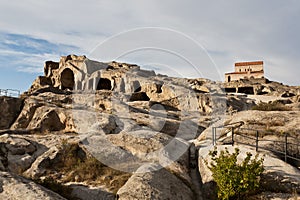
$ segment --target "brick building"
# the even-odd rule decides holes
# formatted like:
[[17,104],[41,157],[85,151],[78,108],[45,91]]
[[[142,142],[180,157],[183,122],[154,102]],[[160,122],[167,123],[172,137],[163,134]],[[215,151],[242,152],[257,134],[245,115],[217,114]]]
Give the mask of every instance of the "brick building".
[[241,62],[235,63],[235,72],[227,73],[225,73],[225,82],[228,82],[237,81],[241,79],[253,79],[264,78],[264,72],[263,61],[256,61],[252,62]]

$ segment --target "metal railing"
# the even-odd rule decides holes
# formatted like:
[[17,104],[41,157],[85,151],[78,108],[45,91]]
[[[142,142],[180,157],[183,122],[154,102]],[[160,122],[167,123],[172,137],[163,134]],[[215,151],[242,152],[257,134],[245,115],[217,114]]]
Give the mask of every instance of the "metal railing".
[[20,90],[10,89],[0,89],[0,96],[4,96],[15,97],[19,97],[20,95]]
[[[260,149],[265,150],[284,156],[284,161],[286,162],[290,159],[300,162],[300,143],[297,138],[287,135],[289,134],[285,134],[278,136],[278,140],[264,139],[264,136],[270,132],[253,129],[244,128],[236,127],[232,127],[228,128],[228,126],[221,126],[217,127],[212,127],[212,142],[214,147],[221,138],[226,138],[228,144],[234,145],[236,143],[250,146],[255,147],[256,151]],[[217,129],[228,129],[217,139]],[[291,151],[296,152],[296,156],[291,156]],[[229,133],[232,135],[229,136],[224,136]],[[274,146],[266,145],[266,142]],[[265,143],[264,146],[260,144]]]

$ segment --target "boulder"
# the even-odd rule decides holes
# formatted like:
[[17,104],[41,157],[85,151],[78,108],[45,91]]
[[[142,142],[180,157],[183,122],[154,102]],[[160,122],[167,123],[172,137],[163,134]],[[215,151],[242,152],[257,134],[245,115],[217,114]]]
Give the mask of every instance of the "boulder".
[[[118,198],[121,200],[146,199],[158,200],[173,199],[181,199],[190,200],[195,199],[194,194],[189,186],[186,185],[183,181],[173,174],[165,169],[158,165],[150,165],[148,166],[142,166],[126,183],[117,193]],[[144,172],[149,171],[145,173],[139,173],[139,171]]]
[[0,120],[0,130],[3,129],[8,129],[14,122],[17,118],[19,114],[21,111],[23,104],[23,100],[19,98],[15,98],[11,97],[0,96],[0,111],[1,115]]
[[149,130],[139,130],[128,133],[122,132],[116,135],[110,135],[109,140],[115,145],[120,147],[125,150],[129,152],[140,159],[141,161],[139,164],[140,167],[146,163],[155,163],[160,164],[168,170],[174,174],[179,177],[187,183],[191,184],[191,179],[189,175],[189,144],[186,142],[178,138],[173,138],[165,134],[151,131]]
[[70,196],[75,199],[79,199],[86,200],[84,199],[93,200],[114,200],[116,199],[114,194],[111,193],[106,191],[104,188],[100,187],[95,187],[87,186],[76,184],[72,184],[68,185],[68,188],[72,189]]
[[46,106],[42,106],[38,108],[37,108],[33,117],[31,120],[31,121],[27,127],[27,129],[32,130],[39,130],[43,132],[46,131],[57,131],[64,130],[65,128],[65,126],[61,121],[58,114],[59,110],[54,109]]
[[32,142],[23,138],[12,136],[8,134],[3,134],[5,135],[0,136],[0,142],[6,145],[5,146],[5,147],[10,154],[13,155],[14,155],[33,154],[36,150],[36,148]]
[[8,154],[7,158],[8,162],[8,169],[9,171],[17,174],[21,174],[23,172],[27,169],[30,168],[31,164],[34,162],[34,158],[30,155],[28,154],[20,155],[16,155]]
[[21,177],[11,174],[7,172],[0,172],[0,199],[15,200],[33,199],[54,200],[63,200],[66,199],[57,194],[33,182]]
[[57,163],[59,150],[56,146],[54,146],[47,151],[45,152],[41,155],[32,163],[31,167],[24,172],[23,175],[27,177],[32,179],[36,179],[42,176],[43,176],[46,171],[46,168],[50,167],[51,165]]
[[36,100],[32,98],[27,98],[24,102],[24,106],[21,112],[18,117],[14,123],[11,127],[11,129],[15,130],[18,129],[26,129],[32,118],[34,114],[36,109],[42,105],[41,103]]

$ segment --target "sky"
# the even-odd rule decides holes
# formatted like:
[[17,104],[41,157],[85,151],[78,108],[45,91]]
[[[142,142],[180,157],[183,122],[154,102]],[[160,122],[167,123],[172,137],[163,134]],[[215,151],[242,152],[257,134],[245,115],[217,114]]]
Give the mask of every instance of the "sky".
[[59,61],[60,56],[71,54],[85,55],[89,58],[107,62],[113,60],[137,64],[146,69],[152,69],[159,73],[182,77],[202,77],[217,80],[224,80],[224,73],[234,71],[234,62],[264,60],[265,76],[271,80],[282,82],[291,85],[300,85],[299,77],[300,29],[300,0],[254,0],[250,1],[242,0],[216,0],[212,1],[194,0],[181,1],[177,0],[153,0],[149,1],[133,0],[120,0],[116,1],[96,0],[79,1],[75,0],[45,0],[41,1],[31,0],[24,1],[18,0],[12,0],[8,1],[0,0],[0,89],[17,89],[24,91],[28,89],[36,77],[43,75],[43,63],[48,60]]

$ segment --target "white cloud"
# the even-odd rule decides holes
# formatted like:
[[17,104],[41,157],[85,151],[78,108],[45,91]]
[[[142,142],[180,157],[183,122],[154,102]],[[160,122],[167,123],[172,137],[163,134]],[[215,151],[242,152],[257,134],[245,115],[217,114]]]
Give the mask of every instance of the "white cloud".
[[[299,78],[298,55],[300,51],[300,26],[298,22],[300,15],[300,2],[296,0],[280,1],[282,0],[264,1],[255,0],[251,1],[230,0],[226,1],[197,1],[193,0],[181,1],[168,0],[162,1],[155,0],[149,1],[127,1],[123,0],[115,1],[101,0],[75,1],[68,0],[64,1],[52,0],[38,1],[31,0],[27,1],[9,1],[1,2],[0,13],[0,30],[5,32],[30,35],[47,40],[54,43],[78,46],[88,54],[98,43],[113,35],[126,30],[138,27],[156,26],[174,29],[187,34],[207,48],[223,74],[227,70],[233,70],[233,63],[237,61],[262,59],[266,61],[266,70],[269,77],[288,83],[300,85]],[[116,44],[116,50],[127,44],[136,42],[132,40]],[[41,57],[32,56],[37,60]],[[143,34],[137,37],[143,38]]]

